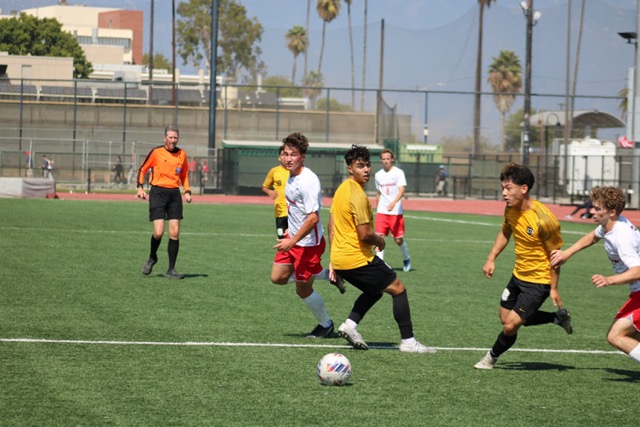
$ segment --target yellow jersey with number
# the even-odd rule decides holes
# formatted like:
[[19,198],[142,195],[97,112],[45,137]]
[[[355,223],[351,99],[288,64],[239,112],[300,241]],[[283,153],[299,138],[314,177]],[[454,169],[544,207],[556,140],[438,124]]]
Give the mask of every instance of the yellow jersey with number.
[[281,165],[277,166],[272,168],[268,173],[263,183],[263,187],[272,188],[276,191],[277,195],[276,199],[274,201],[275,218],[288,217],[288,212],[285,194],[286,183],[289,178],[289,171]]
[[372,245],[362,243],[358,238],[357,225],[369,224],[374,231],[373,214],[371,204],[362,186],[352,179],[346,179],[338,188],[335,193],[330,210],[333,220],[333,238],[331,246],[330,258],[333,268],[340,270],[350,270],[367,264],[375,256]]
[[513,274],[520,280],[532,283],[549,285],[551,282],[549,253],[553,250],[563,247],[563,240],[561,234],[560,225],[557,219],[545,205],[533,199],[531,210],[521,211],[514,208],[506,207],[502,230],[510,230],[514,239],[516,259]]

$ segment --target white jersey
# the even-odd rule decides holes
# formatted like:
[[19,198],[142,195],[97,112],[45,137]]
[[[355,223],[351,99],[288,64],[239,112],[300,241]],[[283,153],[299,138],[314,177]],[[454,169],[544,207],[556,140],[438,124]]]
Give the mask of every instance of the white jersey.
[[[299,175],[294,176],[290,176],[285,187],[285,193],[288,209],[288,227],[289,236],[294,237],[309,214],[317,211],[319,216],[322,203],[322,197],[320,181],[316,174],[312,172],[309,168],[304,167]],[[296,245],[306,247],[319,245],[323,235],[323,228],[322,223],[320,220],[309,234],[300,240]]]
[[399,191],[400,187],[406,187],[407,184],[404,172],[400,169],[394,166],[388,172],[383,169],[379,170],[375,175],[375,180],[376,190],[380,192],[380,197],[377,209],[377,213],[381,213],[389,215],[403,215],[402,202],[401,198],[391,211],[388,211],[387,208],[396,197]]
[[[596,238],[604,239],[604,248],[616,274],[622,273],[626,271],[630,268],[640,266],[640,233],[636,227],[628,221],[628,219],[621,215],[611,231],[607,233],[603,226],[598,226],[595,231]],[[640,279],[629,284],[630,293],[640,291]]]

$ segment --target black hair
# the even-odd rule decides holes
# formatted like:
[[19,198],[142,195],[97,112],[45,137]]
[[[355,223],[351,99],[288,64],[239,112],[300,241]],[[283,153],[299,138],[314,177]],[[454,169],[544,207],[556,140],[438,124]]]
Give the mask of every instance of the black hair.
[[503,168],[501,172],[500,177],[501,182],[510,181],[520,186],[527,185],[529,191],[531,190],[535,182],[534,176],[530,169],[526,166],[517,164],[512,162],[508,164]]
[[370,162],[370,153],[368,148],[364,146],[353,144],[351,149],[345,153],[344,158],[347,166],[351,165],[354,161],[359,160],[366,162]]

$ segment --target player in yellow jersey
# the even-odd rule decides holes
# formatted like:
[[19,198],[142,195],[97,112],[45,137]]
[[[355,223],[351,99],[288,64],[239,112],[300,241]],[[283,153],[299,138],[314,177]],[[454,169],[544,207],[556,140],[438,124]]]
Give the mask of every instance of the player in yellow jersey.
[[[528,167],[509,162],[502,170],[500,176],[503,198],[506,204],[503,224],[483,267],[484,276],[491,279],[495,270],[495,260],[508,244],[512,235],[514,239],[516,260],[511,279],[502,293],[499,313],[503,329],[491,349],[474,367],[478,369],[492,369],[500,355],[512,347],[516,340],[518,331],[521,326],[529,326],[552,323],[560,325],[567,333],[572,334],[571,318],[566,309],[562,308],[562,301],[558,289],[560,271],[551,267],[549,253],[562,247],[563,241],[558,220],[543,204],[530,198],[529,193],[534,184],[534,177]],[[554,313],[538,310],[550,295],[553,303],[559,310]]]
[[420,343],[414,338],[413,329],[406,289],[393,270],[382,260],[374,254],[374,246],[383,251],[385,244],[384,236],[376,234],[373,219],[372,207],[363,187],[371,177],[370,153],[366,147],[354,145],[344,156],[350,176],[336,189],[331,208],[328,230],[331,247],[330,278],[335,281],[338,275],[356,287],[362,292],[355,302],[351,312],[346,320],[339,328],[339,335],[344,338],[356,349],[367,350],[368,346],[356,328],[367,312],[381,299],[384,293],[390,294],[392,298],[393,315],[399,327],[401,338],[400,351],[414,353],[433,353],[437,351]]
[[285,193],[286,183],[289,178],[289,172],[285,167],[282,154],[284,149],[284,144],[279,148],[279,154],[278,159],[280,164],[270,169],[266,176],[262,186],[262,191],[272,199],[274,200],[275,219],[277,235],[278,239],[283,239],[288,228],[288,211]]

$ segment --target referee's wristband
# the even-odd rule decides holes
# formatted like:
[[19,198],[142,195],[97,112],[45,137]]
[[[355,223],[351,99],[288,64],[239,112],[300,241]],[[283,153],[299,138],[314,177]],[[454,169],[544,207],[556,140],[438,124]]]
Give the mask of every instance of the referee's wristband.
[[137,184],[137,188],[142,188],[145,186],[142,184]]
[[191,195],[192,194],[191,190],[188,190],[183,193],[185,194],[190,194]]

